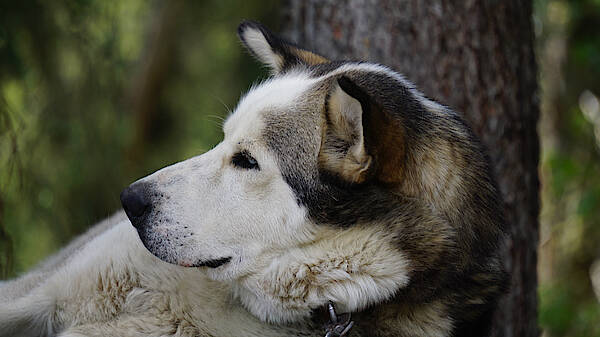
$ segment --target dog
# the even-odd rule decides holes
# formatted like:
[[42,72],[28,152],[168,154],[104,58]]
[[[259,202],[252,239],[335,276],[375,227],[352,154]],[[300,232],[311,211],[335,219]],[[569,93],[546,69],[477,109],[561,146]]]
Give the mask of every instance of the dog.
[[[506,232],[498,190],[483,148],[459,114],[425,96],[400,74],[382,65],[364,62],[333,61],[281,39],[257,22],[245,21],[239,26],[238,35],[251,54],[270,68],[272,76],[248,90],[223,126],[224,140],[208,152],[160,170],[130,185],[120,194],[124,210],[97,225],[38,268],[0,288],[0,336],[324,336],[326,305],[332,302],[339,311],[351,313],[354,325],[351,336],[485,336],[489,331],[494,307],[506,287],[507,276],[499,255]],[[329,330],[327,336],[347,335],[350,325],[346,323]]]

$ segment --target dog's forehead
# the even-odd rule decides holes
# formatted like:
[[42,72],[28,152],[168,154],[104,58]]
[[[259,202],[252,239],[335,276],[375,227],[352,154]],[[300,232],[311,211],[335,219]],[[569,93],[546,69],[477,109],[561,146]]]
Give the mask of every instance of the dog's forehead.
[[263,122],[268,115],[285,114],[295,110],[298,105],[302,104],[303,98],[310,89],[318,80],[309,76],[309,74],[300,72],[296,72],[273,78],[251,88],[246,95],[242,97],[233,113],[228,118],[223,127],[226,137],[243,137],[244,135],[258,137],[264,125]]

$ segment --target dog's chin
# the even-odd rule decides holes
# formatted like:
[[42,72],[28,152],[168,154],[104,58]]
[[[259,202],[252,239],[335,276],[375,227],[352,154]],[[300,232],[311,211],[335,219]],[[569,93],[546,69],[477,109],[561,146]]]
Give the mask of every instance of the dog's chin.
[[148,249],[152,254],[161,260],[168,263],[190,268],[197,268],[201,267],[216,268],[220,267],[230,262],[232,258],[230,257],[226,257],[215,259],[198,260],[198,261],[192,263],[184,259],[183,261],[176,258],[170,254],[166,254],[164,250],[160,250],[156,252],[151,249]]
[[164,239],[158,239],[146,230],[138,230],[138,234],[144,247],[154,256],[165,262],[185,267],[200,267],[217,268],[226,264],[231,261],[232,257],[224,257],[213,259],[198,259],[182,258],[182,254],[168,244],[165,244]]
[[208,259],[196,260],[196,262],[192,262],[188,259],[178,259],[173,255],[167,253],[164,249],[160,249],[157,251],[151,250],[153,249],[148,249],[152,254],[161,260],[168,263],[177,265],[185,267],[192,267],[197,268],[201,267],[216,268],[220,267],[226,264],[231,261],[232,257],[226,257],[214,259]]

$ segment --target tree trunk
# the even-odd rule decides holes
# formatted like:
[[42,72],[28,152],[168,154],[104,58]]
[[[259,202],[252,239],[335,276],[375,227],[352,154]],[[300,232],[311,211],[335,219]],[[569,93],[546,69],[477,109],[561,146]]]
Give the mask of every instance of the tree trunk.
[[536,74],[531,16],[533,7],[530,1],[485,1],[355,0],[345,2],[329,0],[289,0],[284,13],[284,35],[303,46],[335,59],[355,59],[372,61],[388,65],[402,73],[427,95],[461,112],[488,149],[504,202],[507,222],[511,233],[504,259],[507,269],[513,274],[510,292],[502,299],[495,320],[492,336],[537,336],[536,253],[538,238],[539,183],[537,170],[539,149],[536,127],[538,112]]

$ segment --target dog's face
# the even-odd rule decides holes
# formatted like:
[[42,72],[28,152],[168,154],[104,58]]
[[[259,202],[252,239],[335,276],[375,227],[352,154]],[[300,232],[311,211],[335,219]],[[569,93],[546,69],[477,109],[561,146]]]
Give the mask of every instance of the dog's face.
[[[256,57],[271,68],[273,77],[250,90],[241,100],[224,125],[224,140],[209,152],[163,169],[133,184],[121,194],[123,206],[146,248],[162,260],[187,267],[204,267],[212,279],[236,281],[238,297],[256,316],[275,322],[291,321],[331,299],[353,311],[387,298],[408,281],[408,262],[405,255],[393,243],[395,233],[383,224],[398,203],[398,196],[392,191],[401,179],[404,131],[397,122],[381,113],[382,106],[363,88],[391,81],[393,87],[380,88],[379,92],[405,90],[401,102],[412,108],[421,97],[405,86],[402,77],[381,66],[363,63],[332,63],[320,56],[298,48],[279,39],[257,23],[243,23],[239,31],[240,39]],[[368,79],[357,85],[355,80]]]
[[[311,179],[316,180],[321,166],[330,165],[351,175],[353,180],[359,180],[371,161],[364,151],[362,137],[361,104],[342,90],[335,75],[315,76],[300,70],[283,73],[284,57],[272,49],[264,32],[252,26],[239,34],[252,52],[266,58],[266,63],[272,65],[276,75],[253,89],[243,98],[224,125],[224,140],[209,152],[165,168],[135,183],[122,194],[123,205],[147,249],[162,260],[184,266],[212,266],[211,276],[220,279],[229,279],[242,276],[277,253],[314,241],[320,229],[310,217],[299,190],[308,189]],[[339,127],[336,145],[324,146],[327,123]],[[304,50],[302,56],[318,57]]]
[[[267,130],[270,116],[277,115],[292,121],[289,115],[302,110],[308,115],[316,116],[322,105],[300,104],[313,90],[314,80],[287,77],[273,80],[253,90],[242,99],[235,111],[224,124],[224,140],[209,152],[165,168],[135,183],[133,192],[141,196],[147,208],[138,216],[132,214],[126,199],[124,205],[144,244],[153,254],[165,261],[184,266],[206,266],[216,268],[211,274],[218,278],[230,278],[246,274],[266,252],[270,254],[298,246],[314,238],[315,228],[307,216],[306,209],[298,203],[296,196],[284,179],[275,153],[268,145],[265,136],[274,130]],[[316,158],[319,144],[317,123],[312,131],[316,137],[306,148]],[[316,163],[305,162],[300,164],[309,166]],[[300,126],[296,124],[288,126],[293,129]]]

